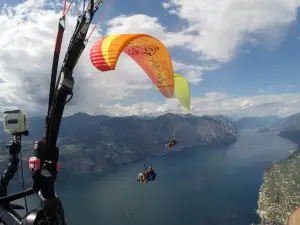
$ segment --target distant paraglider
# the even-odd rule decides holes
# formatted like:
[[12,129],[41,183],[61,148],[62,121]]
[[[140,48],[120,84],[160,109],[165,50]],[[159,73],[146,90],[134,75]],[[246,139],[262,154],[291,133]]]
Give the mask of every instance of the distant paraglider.
[[[188,82],[185,77],[179,74],[174,74],[174,95],[177,99],[182,107],[187,111],[190,111],[191,98],[190,89]],[[172,137],[169,142],[164,146],[170,148],[171,148],[175,146],[178,142],[175,138],[176,133],[175,124],[174,118],[171,118],[171,133]]]
[[174,146],[178,143],[176,139],[174,138],[176,137],[172,137],[170,141],[165,145],[165,147],[169,147],[170,148]]

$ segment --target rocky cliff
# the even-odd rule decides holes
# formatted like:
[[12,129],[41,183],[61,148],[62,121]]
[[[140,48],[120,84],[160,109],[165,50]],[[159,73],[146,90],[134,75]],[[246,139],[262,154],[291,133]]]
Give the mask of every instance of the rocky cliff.
[[293,128],[286,128],[281,130],[278,134],[278,135],[295,143],[300,146],[300,129],[295,127],[291,127]]
[[[294,150],[287,159],[274,163],[267,168],[264,175],[264,181],[260,189],[260,192],[258,204],[258,213],[262,219],[262,224],[270,224],[287,225],[289,216],[294,212],[296,208],[300,206],[300,155],[300,150]],[[277,128],[278,132],[278,135],[291,141],[299,145],[300,143],[300,113],[297,113],[283,119],[273,127]]]
[[280,136],[289,140],[299,145],[300,145],[300,113],[296,113],[284,119],[278,124],[279,130],[279,136]]
[[260,189],[259,199],[258,204],[258,213],[262,219],[262,224],[282,225],[286,225],[288,221],[289,216],[294,212],[296,208],[300,206],[300,162],[300,150],[296,150],[286,159],[279,162],[275,162],[266,169],[264,176],[264,180],[263,184]]

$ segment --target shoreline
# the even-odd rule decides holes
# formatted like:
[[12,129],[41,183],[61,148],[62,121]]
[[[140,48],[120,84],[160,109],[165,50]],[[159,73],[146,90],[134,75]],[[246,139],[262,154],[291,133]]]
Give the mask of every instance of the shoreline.
[[167,152],[158,153],[154,153],[151,155],[141,158],[138,159],[130,163],[126,163],[112,168],[105,169],[101,171],[96,171],[80,173],[72,174],[65,174],[61,176],[63,176],[67,175],[70,178],[79,178],[88,177],[96,175],[101,176],[106,176],[119,170],[126,166],[134,165],[135,164],[140,163],[143,161],[150,161],[148,160],[154,157],[163,157],[176,152],[180,152],[192,149],[196,147],[198,147],[202,149],[217,147],[223,147],[225,148],[231,145],[237,143],[238,139],[233,142],[227,143],[218,143],[206,145],[188,145],[178,146],[179,150],[165,151]]

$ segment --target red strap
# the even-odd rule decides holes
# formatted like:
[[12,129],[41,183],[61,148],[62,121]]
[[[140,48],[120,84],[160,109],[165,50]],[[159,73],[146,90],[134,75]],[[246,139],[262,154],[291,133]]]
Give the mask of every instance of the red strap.
[[72,3],[72,0],[70,0],[70,2],[67,8],[67,0],[64,0],[64,6],[63,10],[62,17],[65,17],[69,11]]
[[64,0],[64,7],[62,13],[62,17],[64,17],[66,6],[66,0]]
[[110,1],[102,15],[101,15],[99,19],[92,29],[90,33],[86,39],[87,42],[96,28],[100,23],[104,17],[105,17],[107,13],[110,8],[110,5],[111,7],[114,3],[114,0],[110,0]]
[[72,0],[71,0],[67,9],[65,12],[64,16],[66,16],[70,9],[72,2]]

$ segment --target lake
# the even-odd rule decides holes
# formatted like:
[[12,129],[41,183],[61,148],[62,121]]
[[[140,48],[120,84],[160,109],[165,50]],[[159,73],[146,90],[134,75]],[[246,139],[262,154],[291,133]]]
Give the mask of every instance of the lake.
[[[57,191],[64,205],[68,225],[80,225],[84,224],[93,225],[216,225],[247,225],[259,222],[256,212],[258,197],[258,192],[262,182],[264,170],[273,161],[287,158],[290,149],[296,147],[296,145],[272,133],[262,134],[241,134],[240,140],[227,148],[218,148],[202,149],[192,148],[147,160],[143,162],[125,166],[117,171],[103,175],[99,174],[76,177],[58,179]],[[155,182],[144,184],[136,182],[137,175],[143,168],[143,164],[151,162],[158,175]],[[36,200],[31,198],[29,202],[30,207]]]

